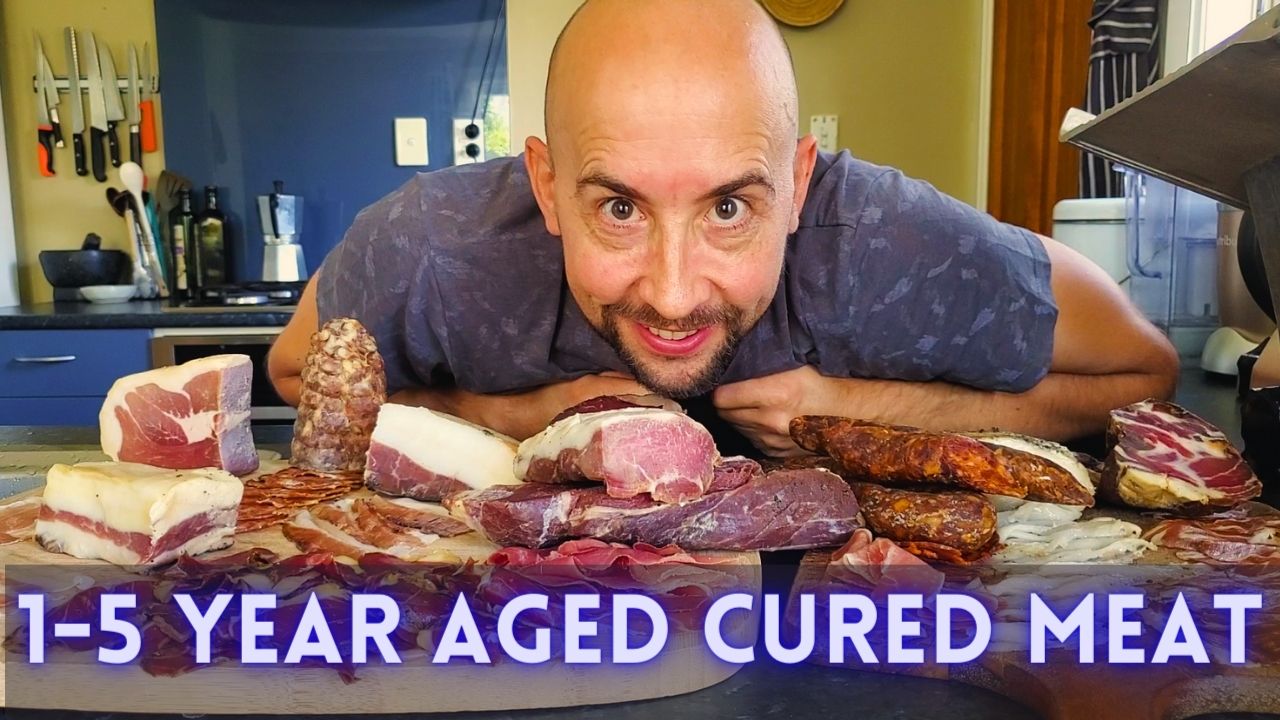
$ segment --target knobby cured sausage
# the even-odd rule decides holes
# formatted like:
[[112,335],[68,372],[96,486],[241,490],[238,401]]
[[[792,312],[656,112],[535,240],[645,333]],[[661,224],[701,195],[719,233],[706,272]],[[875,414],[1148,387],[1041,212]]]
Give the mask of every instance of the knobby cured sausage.
[[336,318],[324,324],[313,337],[301,376],[302,389],[292,444],[292,465],[324,472],[362,471],[379,408],[386,400],[386,381],[384,365],[373,338],[357,320],[350,318]]

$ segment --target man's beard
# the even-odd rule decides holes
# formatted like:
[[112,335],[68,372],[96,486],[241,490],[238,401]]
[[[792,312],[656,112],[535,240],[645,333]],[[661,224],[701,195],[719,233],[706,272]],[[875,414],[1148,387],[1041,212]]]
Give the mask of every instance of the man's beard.
[[[636,380],[654,392],[669,398],[682,399],[700,396],[713,390],[729,366],[745,331],[744,314],[740,309],[727,305],[714,308],[699,308],[681,320],[674,322],[663,317],[648,305],[638,306],[623,302],[602,306],[602,325],[600,332],[631,371]],[[623,343],[619,326],[622,318],[644,325],[681,331],[717,326],[725,328],[726,337],[703,368],[693,376],[683,380],[677,386],[665,380],[658,374],[647,369],[634,352]]]

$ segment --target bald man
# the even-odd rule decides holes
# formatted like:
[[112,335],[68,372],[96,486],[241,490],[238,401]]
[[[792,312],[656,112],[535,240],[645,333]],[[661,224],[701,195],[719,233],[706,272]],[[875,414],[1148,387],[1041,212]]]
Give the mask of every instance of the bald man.
[[997,427],[1060,440],[1100,431],[1111,408],[1173,392],[1177,355],[1101,270],[1056,242],[1000,222],[893,170],[849,156],[818,154],[813,136],[797,139],[797,98],[790,56],[775,25],[753,0],[589,0],[566,26],[553,52],[546,96],[546,142],[529,137],[523,155],[421,175],[361,213],[311,284],[269,358],[270,375],[281,395],[294,403],[307,339],[321,320],[353,315],[371,329],[385,358],[393,400],[442,410],[520,438],[535,433],[562,409],[594,395],[651,392],[686,401],[710,425],[724,424],[768,455],[794,454],[786,424],[797,414],[832,414],[940,429]]

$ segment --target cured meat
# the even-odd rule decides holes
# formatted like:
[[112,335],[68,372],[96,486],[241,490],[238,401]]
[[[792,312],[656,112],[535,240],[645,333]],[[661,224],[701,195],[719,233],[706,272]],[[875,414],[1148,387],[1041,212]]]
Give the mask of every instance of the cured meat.
[[545,430],[520,443],[515,460],[515,477],[526,482],[560,484],[589,481],[603,482],[610,497],[624,498],[647,494],[660,503],[679,503],[692,500],[702,495],[710,484],[718,456],[712,436],[704,427],[682,413],[660,408],[629,405],[619,408],[598,398],[577,407],[596,411],[576,412],[553,423]]
[[438,540],[439,536],[395,524],[370,508],[360,499],[316,505],[309,511],[314,518],[325,522],[365,545],[373,546],[379,551],[401,559],[411,561],[424,557],[430,552],[428,546]]
[[868,483],[853,483],[852,488],[861,508],[867,527],[878,536],[900,542],[923,541],[951,547],[963,554],[977,553],[990,542],[996,530],[996,514],[990,503],[980,494],[963,492],[921,492],[890,488]]
[[259,461],[249,425],[252,364],[247,355],[217,355],[196,359],[181,365],[161,368],[122,377],[111,386],[99,414],[100,441],[103,452],[113,460],[139,463],[171,469],[220,468],[237,475],[247,474],[257,469]]
[[386,399],[386,380],[383,362],[373,338],[357,320],[350,318],[336,318],[326,323],[313,336],[301,375],[302,386],[292,445],[292,463],[299,467],[321,471],[362,471],[379,409]]
[[42,506],[35,527],[35,538],[45,549],[87,559],[102,559],[119,565],[149,565],[167,562],[181,555],[199,554],[231,545],[243,485],[229,472],[212,468],[177,471],[130,463],[97,462],[74,465],[56,464],[48,471]]
[[552,419],[552,424],[576,414],[583,414],[628,408],[646,407],[667,409],[676,412],[684,412],[679,404],[671,400],[655,395],[606,395],[589,399],[563,410]]
[[1027,492],[1026,484],[1011,474],[990,449],[977,440],[958,434],[926,432],[912,428],[885,425],[829,416],[800,416],[791,421],[790,432],[795,442],[803,449],[828,455],[838,463],[842,474],[846,479],[886,484],[932,483],[953,485],[990,494],[1025,497]]
[[1137,525],[1114,518],[1101,516],[1081,521],[1083,507],[1004,499],[1006,504],[997,507],[997,533],[1002,545],[990,560],[994,563],[1046,565],[1050,564],[1129,563],[1153,547],[1150,543],[1140,538],[1141,530]]
[[1148,400],[1112,411],[1107,434],[1110,448],[1102,478],[1101,490],[1108,499],[1133,507],[1148,509],[1171,509],[1195,512],[1230,507],[1260,495],[1262,487],[1256,475],[1222,432],[1201,418],[1172,403]]
[[1280,515],[1235,518],[1207,518],[1191,520],[1176,519],[1163,521],[1144,534],[1145,539],[1157,545],[1174,550],[1179,559],[1219,566],[1268,564],[1280,561]]
[[427,409],[387,403],[379,411],[367,456],[364,478],[368,487],[383,494],[435,501],[452,492],[518,482],[513,470],[517,445],[516,440],[463,420]]
[[443,537],[451,537],[472,531],[467,525],[449,515],[442,506],[403,498],[389,499],[379,496],[372,496],[359,500],[367,507],[391,522],[404,527],[411,528]]
[[0,545],[8,544],[21,541],[29,538],[33,535],[35,522],[42,504],[40,497],[29,497],[21,500],[7,503],[0,507]]
[[248,532],[279,524],[293,516],[299,509],[344,496],[361,487],[364,482],[359,472],[333,473],[322,473],[294,467],[287,467],[276,472],[249,479],[245,483],[237,521],[237,532]]
[[716,472],[733,474],[732,488],[715,491],[681,505],[660,503],[644,497],[613,498],[600,485],[567,489],[546,485],[496,486],[486,490],[461,492],[445,499],[446,508],[497,544],[544,548],[574,538],[593,538],[609,542],[675,545],[691,550],[766,550],[810,548],[842,544],[853,530],[862,525],[856,498],[842,478],[823,470],[785,470],[764,474],[752,461],[739,459],[722,464]]
[[825,574],[826,579],[836,583],[874,591],[878,594],[899,593],[919,593],[927,597],[936,594],[942,587],[946,577],[944,573],[932,567],[885,537],[874,538],[871,530],[862,528],[854,531],[848,543],[834,554]]
[[992,449],[998,460],[1014,476],[1027,485],[1026,500],[1068,505],[1093,506],[1095,486],[1088,469],[1071,450],[1057,443],[1023,435],[999,432],[985,432],[970,435]]

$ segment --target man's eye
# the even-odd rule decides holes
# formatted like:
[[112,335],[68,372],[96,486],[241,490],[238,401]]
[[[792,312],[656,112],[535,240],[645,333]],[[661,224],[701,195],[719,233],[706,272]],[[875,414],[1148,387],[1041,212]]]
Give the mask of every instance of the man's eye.
[[632,220],[636,213],[636,209],[634,205],[630,200],[623,198],[614,198],[607,201],[604,208],[609,217],[614,220],[620,222],[627,222]]
[[714,211],[717,220],[724,222],[732,222],[740,218],[743,210],[741,201],[736,198],[730,197],[720,198],[715,206]]

